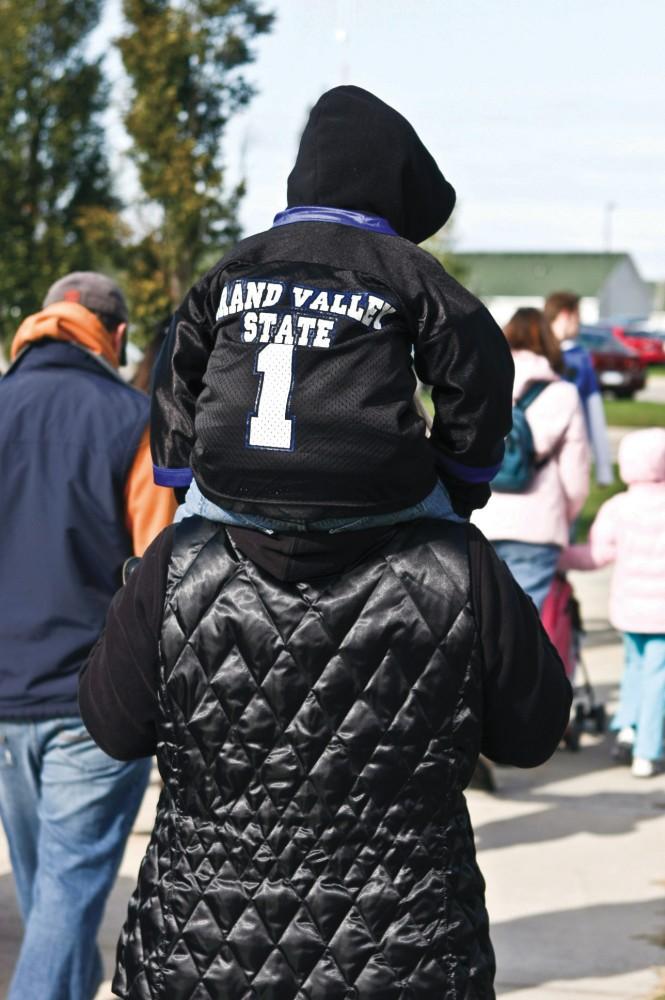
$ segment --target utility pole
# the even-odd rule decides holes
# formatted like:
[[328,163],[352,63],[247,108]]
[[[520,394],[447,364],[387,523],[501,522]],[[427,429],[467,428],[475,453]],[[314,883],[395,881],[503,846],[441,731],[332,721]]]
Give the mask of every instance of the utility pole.
[[349,79],[348,48],[347,49],[349,35],[347,30],[341,26],[335,29],[335,40],[340,47],[341,51],[340,70],[339,69],[340,83],[343,85],[348,83]]
[[608,201],[605,205],[604,214],[604,248],[607,253],[611,252],[612,246],[612,217],[616,207],[616,203],[612,201]]

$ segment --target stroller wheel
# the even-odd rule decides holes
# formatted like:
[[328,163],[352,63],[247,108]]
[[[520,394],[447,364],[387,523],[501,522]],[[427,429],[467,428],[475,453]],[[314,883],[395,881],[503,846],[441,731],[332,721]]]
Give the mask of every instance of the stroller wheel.
[[606,713],[604,705],[598,704],[592,710],[592,715],[594,722],[594,726],[596,733],[601,734],[605,732],[607,722]]
[[581,731],[584,727],[586,718],[587,718],[587,713],[582,703],[578,703],[575,707],[574,722],[575,726]]

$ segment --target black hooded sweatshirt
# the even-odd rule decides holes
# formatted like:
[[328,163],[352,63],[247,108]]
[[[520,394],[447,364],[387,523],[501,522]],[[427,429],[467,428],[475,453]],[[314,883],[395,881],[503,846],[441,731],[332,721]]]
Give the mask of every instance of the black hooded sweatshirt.
[[[435,233],[451,214],[456,194],[404,117],[372,95],[356,87],[339,87],[323,95],[312,110],[288,184],[288,207],[269,230],[242,241],[192,289],[176,313],[156,370],[152,419],[152,449],[157,483],[184,487],[193,475],[205,497],[226,509],[310,524],[321,519],[389,513],[422,501],[440,477],[448,487],[459,514],[485,504],[511,422],[512,361],[504,337],[486,309],[416,243]],[[434,421],[430,440],[413,405],[414,367],[421,381],[433,387]]]

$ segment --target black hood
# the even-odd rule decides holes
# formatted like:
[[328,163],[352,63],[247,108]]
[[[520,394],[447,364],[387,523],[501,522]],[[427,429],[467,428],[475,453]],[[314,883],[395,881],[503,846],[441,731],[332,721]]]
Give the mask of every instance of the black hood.
[[289,207],[304,205],[324,206],[370,213],[386,218],[397,233],[415,243],[419,243],[436,233],[450,217],[455,204],[455,189],[448,183],[411,125],[402,115],[370,93],[356,86],[340,86],[323,94],[312,110],[303,133],[295,165],[289,177],[287,193]]
[[228,527],[227,533],[238,550],[271,575],[284,582],[306,581],[341,573],[360,562],[391,538],[397,529],[393,525],[362,530],[336,533],[310,532],[293,535],[268,535],[262,532],[244,528]]

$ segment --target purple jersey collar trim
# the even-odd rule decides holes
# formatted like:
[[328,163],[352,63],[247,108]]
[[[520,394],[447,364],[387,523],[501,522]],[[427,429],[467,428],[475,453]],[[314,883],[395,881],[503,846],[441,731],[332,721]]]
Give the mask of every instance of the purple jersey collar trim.
[[398,235],[386,219],[375,215],[354,211],[322,206],[295,206],[278,213],[273,220],[273,227],[285,225],[297,222],[325,222],[341,224],[373,232],[394,236]]

